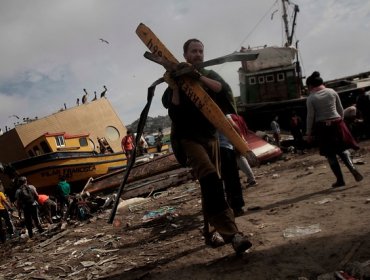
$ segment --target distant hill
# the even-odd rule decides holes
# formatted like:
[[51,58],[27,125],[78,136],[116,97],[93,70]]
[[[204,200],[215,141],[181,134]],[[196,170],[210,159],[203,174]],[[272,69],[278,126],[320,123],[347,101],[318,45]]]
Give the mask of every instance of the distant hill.
[[[168,115],[166,116],[162,116],[152,117],[148,116],[145,127],[144,128],[144,132],[145,134],[149,134],[157,132],[160,128],[162,130],[171,126],[171,121]],[[139,120],[138,118],[137,120],[127,126],[127,128],[134,130],[132,131],[136,131]]]

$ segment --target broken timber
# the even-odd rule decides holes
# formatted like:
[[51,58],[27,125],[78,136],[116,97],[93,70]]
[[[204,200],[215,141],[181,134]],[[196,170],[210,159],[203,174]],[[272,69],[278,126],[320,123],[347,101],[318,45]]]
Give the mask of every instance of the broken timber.
[[[144,179],[180,168],[181,166],[177,161],[173,153],[169,153],[155,158],[147,162],[135,165],[132,169],[128,178],[127,183],[131,183],[139,181]],[[94,179],[87,185],[84,191],[91,193],[95,193],[109,190],[118,187],[121,183],[123,179],[124,173],[122,169],[120,169]],[[129,189],[125,189],[123,193],[123,197],[128,198]],[[141,192],[145,193],[145,189]]]

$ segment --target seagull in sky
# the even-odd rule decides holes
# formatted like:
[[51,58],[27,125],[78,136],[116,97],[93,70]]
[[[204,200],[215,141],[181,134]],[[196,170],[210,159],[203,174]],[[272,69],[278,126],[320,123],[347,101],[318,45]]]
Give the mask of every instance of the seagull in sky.
[[271,15],[271,20],[273,20],[274,14],[279,11],[277,10],[275,10]]
[[16,115],[12,115],[10,116],[9,117],[9,118],[14,117],[16,117],[18,119],[20,118]]
[[109,42],[108,41],[101,38],[99,40],[104,43],[109,44]]

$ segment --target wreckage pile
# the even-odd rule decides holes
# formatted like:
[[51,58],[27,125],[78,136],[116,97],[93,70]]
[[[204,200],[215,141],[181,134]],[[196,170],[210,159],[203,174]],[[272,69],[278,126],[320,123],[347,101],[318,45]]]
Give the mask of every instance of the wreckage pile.
[[[325,158],[318,155],[316,150],[310,150],[306,155],[286,154],[282,160],[254,169],[259,185],[243,189],[246,214],[236,220],[242,231],[249,234],[253,246],[249,252],[240,257],[236,256],[229,245],[213,249],[204,245],[202,234],[203,225],[199,187],[196,181],[189,181],[180,185],[122,202],[113,224],[107,223],[111,208],[97,210],[87,220],[71,220],[64,230],[59,224],[54,224],[43,234],[37,234],[31,241],[19,237],[7,241],[1,248],[0,279],[190,279],[265,279],[369,279],[370,242],[368,237],[370,233],[367,220],[370,209],[370,192],[368,181],[370,177],[370,141],[360,143],[362,149],[352,156],[366,178],[357,184],[345,170],[346,187],[334,189],[330,187],[333,180],[333,176]],[[242,177],[242,182],[246,187],[246,178]]]

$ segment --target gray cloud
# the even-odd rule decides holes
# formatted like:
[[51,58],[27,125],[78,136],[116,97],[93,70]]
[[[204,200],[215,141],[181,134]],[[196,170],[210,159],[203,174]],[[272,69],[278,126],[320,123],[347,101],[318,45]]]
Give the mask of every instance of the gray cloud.
[[[134,33],[139,22],[147,23],[175,55],[182,61],[182,44],[187,38],[195,37],[204,41],[206,60],[239,50],[241,46],[282,45],[281,15],[275,14],[271,21],[271,13],[279,7],[279,1],[271,0],[235,0],[227,4],[220,0],[184,0],[180,1],[162,0],[155,1],[145,0],[138,1],[116,0],[102,1],[94,0],[34,1],[5,0],[1,2],[0,17],[1,54],[0,83],[0,127],[13,124],[9,116],[21,112],[30,116],[42,116],[58,111],[66,102],[69,107],[75,105],[76,99],[82,97],[84,87],[93,95],[94,90],[100,93],[104,84],[108,87],[107,95],[124,123],[129,123],[137,119],[145,103],[147,87],[165,72],[161,67],[143,58],[145,47]],[[368,37],[370,4],[363,0],[345,1],[296,1],[300,8],[297,21],[296,37],[300,40],[300,54],[306,76],[318,69],[326,80],[369,70],[367,65],[370,60]],[[237,71],[240,63],[231,64],[214,67],[232,86],[235,96],[239,95]],[[159,102],[164,86],[157,88],[150,115],[154,116],[167,114]],[[109,41],[109,45],[102,43],[99,38]]]

